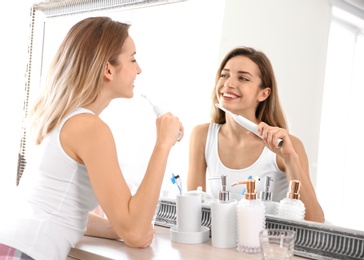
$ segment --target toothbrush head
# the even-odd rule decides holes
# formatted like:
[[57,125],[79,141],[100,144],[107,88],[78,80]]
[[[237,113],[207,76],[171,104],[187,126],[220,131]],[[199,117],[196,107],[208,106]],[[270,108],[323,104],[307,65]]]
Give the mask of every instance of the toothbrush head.
[[141,94],[141,96],[147,100],[150,104],[153,108],[154,106],[154,104],[149,100],[145,94]]

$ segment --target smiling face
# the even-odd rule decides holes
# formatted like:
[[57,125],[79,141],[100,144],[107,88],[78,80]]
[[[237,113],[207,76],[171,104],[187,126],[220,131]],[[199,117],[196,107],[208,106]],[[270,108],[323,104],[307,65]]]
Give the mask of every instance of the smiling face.
[[220,74],[220,78],[217,82],[215,90],[218,102],[224,107],[236,113],[248,115],[254,115],[258,103],[264,100],[270,95],[270,88],[261,89],[261,83],[260,71],[257,65],[253,61],[246,57],[241,55],[238,55],[227,61]]

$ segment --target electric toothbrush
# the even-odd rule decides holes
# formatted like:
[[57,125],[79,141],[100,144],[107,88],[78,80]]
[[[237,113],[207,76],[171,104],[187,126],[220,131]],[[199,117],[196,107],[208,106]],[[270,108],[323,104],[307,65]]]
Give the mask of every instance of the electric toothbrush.
[[[234,119],[237,123],[244,127],[259,137],[262,138],[259,134],[257,130],[257,125],[251,121],[240,115],[235,114],[228,110],[224,108],[218,103],[216,103],[215,106],[220,109],[226,113],[230,114]],[[277,141],[277,148],[279,148],[282,146],[283,140],[279,138]]]
[[145,94],[141,94],[141,96],[145,98],[149,103],[151,105],[156,116],[157,117],[161,116],[162,115],[165,113],[161,108],[153,104],[148,98]]
[[[164,111],[159,107],[154,104],[149,100],[145,94],[141,94],[141,96],[145,98],[149,103],[151,105],[156,116],[157,117],[158,117],[166,113],[165,111]],[[180,140],[182,136],[182,132],[180,130],[177,138],[177,140]]]

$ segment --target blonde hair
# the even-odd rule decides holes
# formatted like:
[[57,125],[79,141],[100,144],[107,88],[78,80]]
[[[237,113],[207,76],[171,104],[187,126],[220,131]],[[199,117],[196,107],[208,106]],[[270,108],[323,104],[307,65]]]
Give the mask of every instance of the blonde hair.
[[227,62],[232,58],[238,56],[243,56],[248,58],[258,66],[260,73],[260,77],[262,82],[260,88],[264,89],[268,87],[271,89],[271,93],[267,99],[258,104],[255,115],[258,120],[266,123],[272,126],[276,126],[281,128],[288,129],[284,114],[279,99],[277,85],[275,77],[271,63],[265,54],[252,48],[246,47],[239,47],[233,49],[225,55],[219,67],[216,75],[215,84],[212,94],[212,105],[211,114],[212,122],[222,124],[226,123],[225,113],[214,106],[218,101],[216,94],[216,85]]
[[129,36],[128,31],[130,25],[114,21],[108,17],[91,17],[80,21],[73,26],[64,39],[57,52],[49,69],[45,86],[41,94],[34,104],[30,112],[30,116],[31,128],[36,144],[40,144],[46,135],[59,124],[61,120],[75,108],[89,105],[96,100],[100,92],[103,80],[103,72],[107,62],[113,65],[117,65],[119,56],[126,38]]

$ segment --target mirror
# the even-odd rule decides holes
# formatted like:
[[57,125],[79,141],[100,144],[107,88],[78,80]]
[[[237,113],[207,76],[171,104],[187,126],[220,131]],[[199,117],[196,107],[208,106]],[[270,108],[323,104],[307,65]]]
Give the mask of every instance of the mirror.
[[[110,1],[103,0],[105,8],[99,6],[94,10],[91,1],[50,1],[34,4],[35,16],[33,23],[32,71],[28,76],[30,93],[29,102],[36,96],[50,62],[60,42],[70,27],[77,21],[87,16],[106,15],[123,22],[131,23],[130,33],[136,43],[138,61],[143,71],[136,81],[135,97],[130,100],[114,100],[101,116],[110,126],[120,147],[129,147],[118,151],[122,170],[136,188],[144,173],[154,142],[154,114],[149,104],[139,94],[144,93],[155,103],[179,116],[186,130],[184,140],[173,148],[168,165],[163,189],[173,193],[175,188],[171,183],[169,177],[172,173],[180,175],[185,180],[187,176],[189,131],[196,125],[210,120],[210,96],[214,83],[215,74],[220,60],[227,51],[238,45],[252,46],[265,52],[272,62],[277,79],[282,104],[286,114],[291,132],[304,142],[309,159],[311,178],[316,186],[321,106],[324,80],[328,39],[331,17],[331,1],[291,1],[287,0],[271,1],[247,1],[233,0],[217,1],[199,0],[170,1],[166,0],[145,1],[147,5],[130,4],[126,1],[121,1],[119,6],[113,7],[108,5]],[[324,211],[329,207],[333,207],[332,202],[325,204],[319,199]],[[120,115],[120,111],[130,111]]]

